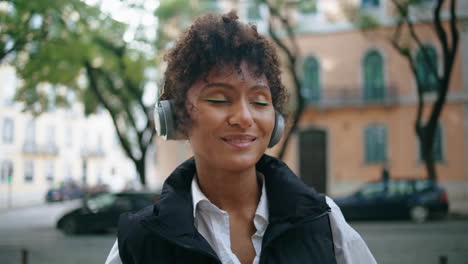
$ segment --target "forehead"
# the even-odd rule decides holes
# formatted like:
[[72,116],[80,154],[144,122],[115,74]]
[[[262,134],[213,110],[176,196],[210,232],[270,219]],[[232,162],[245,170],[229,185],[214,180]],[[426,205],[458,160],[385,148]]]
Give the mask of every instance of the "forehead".
[[257,67],[256,65],[252,65],[242,60],[239,66],[237,66],[231,63],[231,64],[224,63],[214,67],[211,69],[203,80],[198,80],[204,83],[221,82],[236,84],[240,84],[263,85],[268,86],[268,82],[264,73],[258,74]]

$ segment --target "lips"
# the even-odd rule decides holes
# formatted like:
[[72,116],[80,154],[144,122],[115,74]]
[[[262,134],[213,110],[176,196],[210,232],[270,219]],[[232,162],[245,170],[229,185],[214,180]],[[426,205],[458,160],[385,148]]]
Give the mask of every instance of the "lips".
[[250,135],[230,135],[222,137],[221,137],[223,141],[232,146],[236,148],[241,149],[246,148],[253,144],[256,139],[258,139],[254,136]]

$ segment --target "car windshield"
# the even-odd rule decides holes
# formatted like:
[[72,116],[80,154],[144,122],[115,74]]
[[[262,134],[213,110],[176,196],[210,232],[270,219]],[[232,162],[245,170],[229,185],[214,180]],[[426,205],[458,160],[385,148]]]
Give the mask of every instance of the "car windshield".
[[384,186],[382,182],[374,182],[376,183],[371,183],[366,185],[358,194],[363,197],[368,198],[369,198],[381,195],[384,191]]
[[116,196],[112,194],[106,193],[107,194],[102,194],[91,198],[87,201],[87,205],[90,209],[94,211],[99,210],[103,208],[107,207],[113,204],[117,197]]

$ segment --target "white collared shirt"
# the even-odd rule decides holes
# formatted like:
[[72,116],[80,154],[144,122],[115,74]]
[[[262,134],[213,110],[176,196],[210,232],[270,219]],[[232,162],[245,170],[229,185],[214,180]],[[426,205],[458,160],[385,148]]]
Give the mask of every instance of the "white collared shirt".
[[[226,211],[221,210],[211,203],[201,191],[195,177],[192,180],[191,190],[194,212],[194,224],[199,233],[205,238],[220,259],[223,264],[240,264],[238,258],[232,251],[230,245],[230,235],[229,216]],[[335,250],[335,256],[337,264],[375,264],[377,263],[361,236],[346,222],[339,208],[331,198],[326,197],[326,201],[331,210],[329,217],[332,231]],[[260,255],[263,237],[265,231],[268,225],[268,202],[264,183],[262,189],[261,197],[254,218],[254,224],[257,231],[252,237],[252,241],[256,254],[253,264],[258,264]],[[106,264],[122,264],[119,254],[118,247],[118,243],[116,240],[106,260]]]
[[[199,187],[195,176],[192,181],[191,189],[193,204],[194,224],[199,233],[205,238],[220,259],[223,264],[240,264],[240,262],[235,254],[231,251],[230,229],[229,220],[229,214],[210,202],[208,198],[203,194]],[[262,188],[260,200],[255,213],[254,220],[254,224],[256,231],[251,238],[256,254],[252,264],[258,264],[262,245],[263,236],[268,225],[268,219],[269,219],[267,198],[266,195],[265,184],[262,184]],[[260,174],[263,183],[263,175]]]

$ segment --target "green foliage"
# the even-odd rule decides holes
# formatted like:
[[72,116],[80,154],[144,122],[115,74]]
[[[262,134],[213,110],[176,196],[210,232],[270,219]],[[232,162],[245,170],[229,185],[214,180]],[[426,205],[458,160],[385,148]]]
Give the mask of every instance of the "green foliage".
[[[144,155],[154,133],[148,117],[136,115],[150,113],[142,102],[143,91],[146,81],[145,70],[154,63],[154,59],[143,51],[129,46],[122,38],[129,26],[119,22],[102,13],[98,7],[89,6],[81,0],[26,0],[4,1],[0,0],[0,4],[7,7],[0,10],[0,63],[8,63],[14,66],[19,77],[23,80],[21,86],[17,90],[16,99],[23,102],[26,110],[39,114],[48,110],[51,103],[66,104],[65,91],[58,92],[57,89],[73,91],[84,105],[86,115],[94,113],[99,109],[106,109],[112,117],[127,156],[134,161],[138,168],[144,168],[140,163],[144,162]],[[137,127],[135,120],[141,120],[146,117],[145,128]],[[144,184],[145,171],[139,171],[140,177]],[[151,138],[141,136],[150,134]]]
[[306,14],[311,13],[316,13],[317,11],[317,0],[301,0],[297,2],[298,8],[298,10],[302,13]]
[[374,16],[370,15],[365,15],[365,14],[360,16],[357,22],[358,23],[358,27],[362,29],[363,30],[369,30],[377,28],[381,25],[380,24],[376,18]]
[[156,9],[155,14],[159,19],[163,20],[167,20],[174,17],[179,14],[185,12],[190,12],[190,1],[186,0],[161,0],[160,3],[159,7]]

